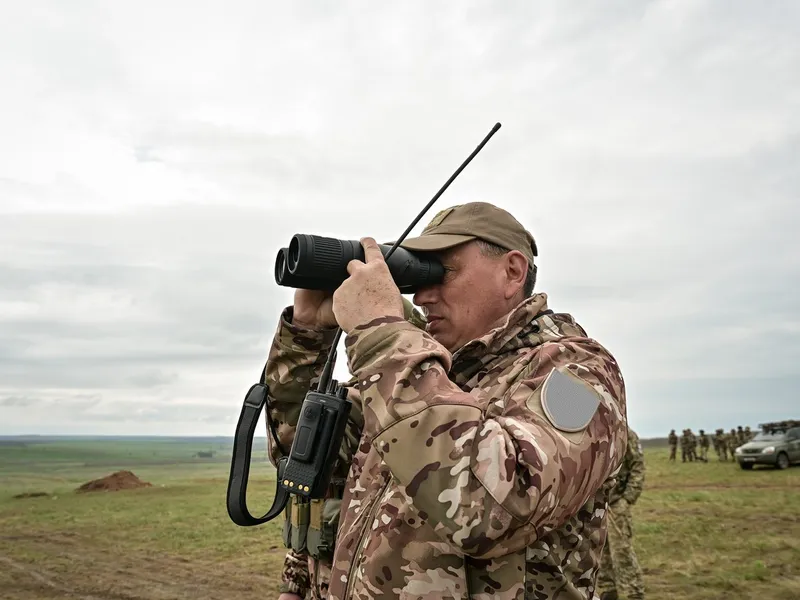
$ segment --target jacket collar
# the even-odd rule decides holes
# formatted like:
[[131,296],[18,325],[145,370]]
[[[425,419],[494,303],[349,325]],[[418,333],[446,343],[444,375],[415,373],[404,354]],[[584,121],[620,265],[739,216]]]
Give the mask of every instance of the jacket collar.
[[546,293],[537,293],[523,301],[503,317],[497,320],[490,330],[484,335],[469,342],[457,350],[453,355],[450,377],[457,383],[465,382],[484,366],[499,356],[519,351],[524,348],[533,348],[546,342],[570,336],[586,336],[586,333],[570,314],[562,313],[555,313],[548,308]]

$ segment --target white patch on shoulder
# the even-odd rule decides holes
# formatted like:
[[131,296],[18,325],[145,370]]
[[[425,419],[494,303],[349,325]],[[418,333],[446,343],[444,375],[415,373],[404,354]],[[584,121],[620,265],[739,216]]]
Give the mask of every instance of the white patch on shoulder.
[[555,428],[568,433],[579,432],[585,429],[591,421],[601,401],[601,395],[587,383],[572,373],[566,367],[562,370],[553,369],[546,378],[542,386],[541,397],[541,404],[545,415]]

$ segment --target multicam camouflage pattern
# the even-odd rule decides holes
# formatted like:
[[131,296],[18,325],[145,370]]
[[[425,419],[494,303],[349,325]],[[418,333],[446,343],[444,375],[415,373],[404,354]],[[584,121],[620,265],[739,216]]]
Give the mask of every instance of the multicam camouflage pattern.
[[[291,323],[293,311],[290,306],[281,315],[277,333],[274,338],[267,363],[265,378],[270,390],[269,413],[276,428],[281,446],[288,452],[292,444],[301,406],[307,392],[318,381],[336,333],[335,328],[316,331],[298,327]],[[326,598],[330,575],[330,561],[312,559],[289,549],[285,557],[282,574],[281,592],[292,592],[304,598],[322,600]],[[339,454],[339,459],[332,472],[332,488],[329,492],[329,497],[341,497],[334,484],[345,479],[363,427],[360,402],[356,396],[351,409],[348,425]],[[424,330],[425,318],[407,299],[403,298],[405,319],[410,323]],[[271,435],[267,435],[270,460],[275,464],[283,454]],[[348,382],[339,382],[349,389],[356,381],[352,379]]]
[[642,448],[638,436],[633,430],[629,429],[625,456],[618,477],[618,483],[611,495],[609,507],[609,522],[606,546],[604,546],[597,587],[599,592],[610,593],[616,592],[620,598],[640,600],[644,598],[644,589],[643,574],[632,544],[633,532],[631,508],[638,500],[643,490],[645,478],[645,466]]
[[713,438],[714,448],[720,461],[728,461],[728,441],[723,429],[718,427]]
[[290,549],[285,557],[283,568],[281,575],[282,582],[280,588],[280,592],[292,592],[304,598],[312,586],[310,579],[310,571],[307,557]]
[[697,438],[690,428],[683,430],[683,434],[681,437],[681,441],[682,461],[685,462],[687,461],[692,462],[697,458]]
[[676,434],[674,429],[669,432],[668,438],[668,442],[670,449],[669,461],[676,461],[676,454],[678,442],[678,438]]
[[598,588],[603,592],[617,592],[619,598],[634,600],[642,600],[644,596],[644,586],[642,570],[633,547],[633,529],[631,507],[623,500],[609,508],[609,520],[607,542],[602,559],[602,564],[598,580]]
[[690,446],[690,440],[688,432],[688,429],[684,429],[681,436],[680,441],[682,462],[692,461]]
[[613,504],[623,498],[630,504],[636,504],[643,490],[645,479],[645,466],[642,447],[638,435],[629,427],[626,449],[621,468],[617,477],[617,483],[610,495],[609,503]]
[[324,560],[316,560],[295,552],[290,549],[285,558],[281,576],[282,582],[279,589],[280,592],[289,592],[294,593],[305,599],[310,598],[316,600],[327,599],[331,572],[329,562]]
[[[291,446],[302,403],[310,387],[316,385],[334,338],[335,330],[313,331],[291,325],[292,311],[289,309],[282,314],[278,332],[273,341],[265,375],[265,379],[270,391],[269,414],[276,427],[280,443],[287,452]],[[329,577],[329,565],[323,560],[317,560],[291,550],[285,555],[280,592],[292,592],[303,598],[325,599]],[[363,423],[359,404],[353,404],[339,455],[339,459],[333,470],[332,480],[345,480],[349,467],[349,460],[358,442],[360,429]],[[271,435],[268,435],[269,458],[275,463],[283,454]]]
[[729,452],[734,453],[735,449],[739,447],[740,443],[739,443],[736,431],[733,427],[727,435],[728,446]]
[[709,439],[705,432],[701,429],[699,432],[698,441],[700,448],[700,454],[698,459],[704,462],[708,462]]
[[[606,530],[608,499],[625,452],[627,436],[624,381],[614,358],[567,314],[548,314],[546,294],[538,294],[522,303],[490,332],[451,355],[420,327],[397,317],[380,318],[356,328],[345,340],[348,362],[356,383],[349,389],[355,416],[341,453],[352,457],[327,596],[330,600],[388,598],[486,599],[535,598],[592,599]],[[271,415],[280,422],[280,436],[288,442],[306,389],[319,375],[334,332],[310,332],[290,325],[291,307],[283,313],[267,367],[267,378],[274,396]],[[560,431],[547,419],[541,405],[541,385],[553,368],[568,370],[596,391],[601,403],[586,429],[572,433]],[[313,599],[322,596],[312,575],[309,585]],[[310,562],[302,579],[317,569]]]

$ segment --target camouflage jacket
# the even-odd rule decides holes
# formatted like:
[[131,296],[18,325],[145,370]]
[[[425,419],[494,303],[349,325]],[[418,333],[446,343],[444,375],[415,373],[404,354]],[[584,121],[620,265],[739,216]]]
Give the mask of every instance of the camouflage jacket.
[[[548,314],[545,294],[537,294],[517,307],[491,331],[451,354],[423,330],[399,317],[385,317],[357,327],[345,340],[349,367],[356,380],[349,393],[357,413],[351,430],[357,438],[342,504],[341,520],[329,581],[328,599],[419,598],[592,598],[606,532],[606,505],[625,451],[627,437],[624,381],[614,358],[567,314]],[[304,390],[319,374],[333,333],[307,331],[290,325],[291,308],[283,314],[267,366],[267,378],[274,396],[273,413],[288,440]],[[549,374],[555,372],[597,394],[598,406],[587,426],[571,433],[557,429],[551,422],[542,391]],[[311,577],[311,589],[321,582]]]
[[671,432],[668,436],[668,444],[671,446],[677,446],[678,442],[678,438],[676,434]]
[[612,504],[620,499],[624,499],[630,504],[635,504],[643,490],[645,479],[645,466],[642,447],[637,434],[629,428],[625,455],[617,479],[617,484],[612,492],[609,500]]
[[[314,331],[298,327],[291,323],[293,314],[292,307],[288,307],[281,314],[277,331],[273,340],[267,364],[266,378],[270,391],[270,416],[276,426],[281,445],[288,451],[292,444],[301,406],[307,392],[320,376],[335,335],[336,329]],[[280,592],[292,592],[304,598],[309,597],[313,600],[321,600],[327,597],[331,565],[289,549],[285,557],[282,573]],[[346,479],[363,427],[360,399],[352,394],[353,403],[337,463],[333,468],[332,481]],[[424,318],[407,299],[403,298],[405,317],[408,322],[421,329],[425,327]],[[282,453],[268,432],[269,459],[275,464]],[[342,385],[351,388],[356,380],[352,380]]]

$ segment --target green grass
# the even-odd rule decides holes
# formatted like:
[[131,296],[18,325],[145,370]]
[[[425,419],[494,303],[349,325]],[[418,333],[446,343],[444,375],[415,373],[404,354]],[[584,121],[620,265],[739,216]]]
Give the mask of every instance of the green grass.
[[[225,501],[231,444],[225,445],[214,458],[196,459],[195,452],[209,449],[208,444],[185,442],[136,442],[118,441],[60,441],[49,444],[30,444],[24,448],[0,445],[0,562],[0,589],[16,598],[59,598],[71,593],[78,597],[119,598],[259,598],[274,591],[284,555],[278,521],[254,528],[239,528],[227,516]],[[253,513],[263,514],[271,504],[274,491],[274,469],[264,461],[263,443],[261,453],[255,448],[247,501]],[[75,487],[122,469],[130,470],[153,487],[122,491],[75,494]],[[13,498],[19,493],[47,492],[47,497]]]
[[[230,445],[217,440],[218,449],[206,441],[80,441],[21,446],[0,445],[0,590],[11,598],[139,598],[143,599],[274,598],[284,553],[278,520],[256,528],[241,528],[230,522],[225,507]],[[635,508],[635,547],[644,570],[649,598],[786,600],[800,598],[800,469],[742,471],[732,463],[668,463],[666,449],[646,448],[647,476],[645,492]],[[262,514],[270,506],[274,489],[274,470],[264,462],[263,444],[255,452],[248,500],[253,513]],[[81,484],[120,469],[129,469],[153,487],[125,491],[77,494],[73,490]],[[47,497],[17,499],[12,496],[25,492],[47,492]],[[194,456],[199,450],[218,451],[214,458],[200,459]]]
[[750,598],[785,600],[800,598],[800,469],[796,467],[785,471],[758,469],[751,472],[742,471],[733,463],[718,463],[715,457],[708,463],[669,463],[667,450],[646,450],[647,477],[645,491],[635,509],[635,548],[645,571],[645,579],[650,598]]

